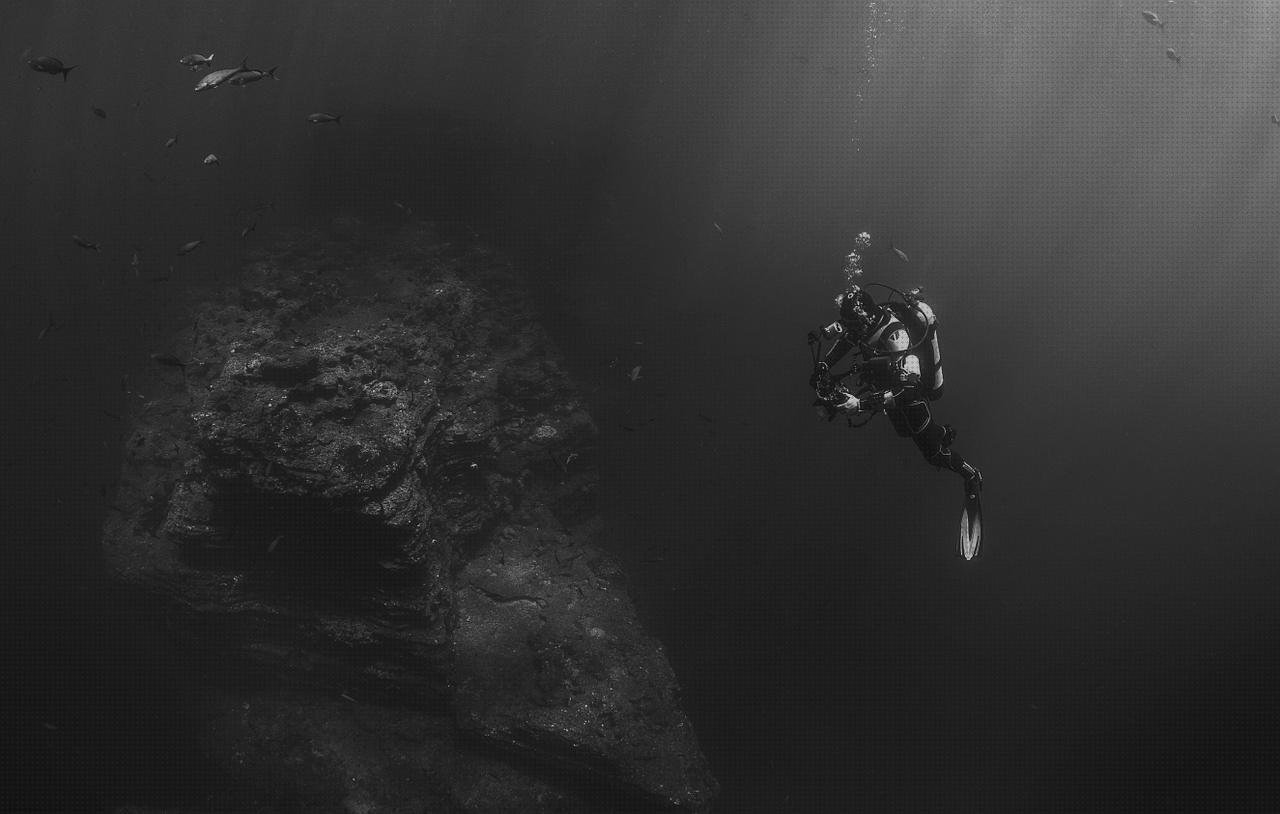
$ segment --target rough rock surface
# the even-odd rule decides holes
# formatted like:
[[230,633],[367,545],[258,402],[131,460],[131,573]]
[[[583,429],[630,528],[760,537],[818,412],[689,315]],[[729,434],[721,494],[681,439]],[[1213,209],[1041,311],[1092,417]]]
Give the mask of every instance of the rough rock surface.
[[372,244],[327,241],[315,234],[292,234],[254,260],[235,285],[204,297],[186,334],[186,368],[153,377],[132,423],[119,496],[103,537],[106,569],[170,631],[175,658],[193,665],[192,695],[207,719],[200,742],[229,783],[208,805],[254,811],[577,811],[706,809],[717,789],[678,701],[678,687],[660,645],[643,632],[613,564],[599,550],[593,427],[510,266],[488,250],[453,248],[426,227],[412,227]]

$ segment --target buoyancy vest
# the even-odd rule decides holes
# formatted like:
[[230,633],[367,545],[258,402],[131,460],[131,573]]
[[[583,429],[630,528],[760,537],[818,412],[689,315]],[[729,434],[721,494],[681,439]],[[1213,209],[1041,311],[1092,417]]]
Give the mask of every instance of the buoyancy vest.
[[877,335],[886,336],[898,324],[907,331],[910,341],[909,349],[903,352],[916,355],[920,363],[921,384],[919,390],[921,395],[931,401],[939,399],[943,395],[944,378],[936,317],[928,304],[917,299],[913,304],[893,301],[883,303],[879,306],[893,316]]

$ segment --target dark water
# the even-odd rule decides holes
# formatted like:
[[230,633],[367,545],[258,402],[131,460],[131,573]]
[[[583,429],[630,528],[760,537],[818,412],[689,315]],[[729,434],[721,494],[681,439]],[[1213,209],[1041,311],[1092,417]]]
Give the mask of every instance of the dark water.
[[[10,702],[21,708],[8,739],[28,794],[64,810],[139,801],[178,805],[202,777],[171,704],[166,663],[145,660],[114,633],[123,608],[96,583],[98,528],[119,458],[120,378],[155,352],[182,288],[235,274],[249,210],[273,200],[258,230],[355,218],[379,225],[403,217],[394,200],[502,247],[530,268],[557,339],[593,402],[602,429],[613,546],[627,565],[636,602],[682,678],[686,705],[723,787],[722,811],[1267,809],[1276,805],[1277,701],[1279,431],[1274,420],[1280,130],[1267,121],[1280,89],[1279,10],[1257,3],[1156,3],[1165,31],[1143,23],[1136,3],[557,2],[120,2],[8,2],[0,19],[0,117],[6,371],[4,452]],[[959,483],[929,467],[881,421],[860,432],[818,422],[808,407],[805,331],[832,318],[843,256],[863,229],[875,236],[866,279],[924,288],[940,317],[949,391],[936,410],[986,476],[987,554],[972,564],[952,557]],[[213,50],[217,67],[279,65],[280,81],[195,95],[179,55]],[[66,81],[30,71],[20,59],[26,49],[79,65]],[[344,114],[340,127],[306,124],[317,109]],[[173,250],[200,236],[208,245],[182,259]],[[75,247],[71,233],[102,243],[100,255]],[[889,236],[911,256],[903,265],[886,251]]]

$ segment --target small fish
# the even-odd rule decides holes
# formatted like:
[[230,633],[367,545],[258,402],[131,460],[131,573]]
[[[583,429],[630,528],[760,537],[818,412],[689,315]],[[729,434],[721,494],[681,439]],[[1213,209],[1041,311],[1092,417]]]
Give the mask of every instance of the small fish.
[[269,544],[267,548],[267,553],[272,553],[280,542],[283,540],[284,535],[277,535]]
[[178,60],[179,64],[183,65],[194,71],[202,67],[211,66],[214,56],[213,52],[207,57],[197,53],[193,53],[182,57]]
[[42,341],[51,330],[57,326],[53,319],[52,314],[50,314],[46,325],[39,333],[37,337],[37,341]]
[[72,235],[71,238],[77,245],[87,250],[100,251],[101,249],[99,245],[95,243],[77,235]]
[[140,259],[140,250],[135,246],[132,250],[132,255],[130,265],[134,273],[135,277],[139,275]]
[[631,432],[635,432],[640,427],[650,424],[656,421],[656,418],[652,417],[642,422],[639,422],[635,425],[620,424],[619,427],[624,430]]
[[638,380],[640,377],[641,366],[636,366],[629,372],[629,379],[634,382]]
[[1171,47],[1166,49],[1165,53],[1168,58],[1176,63],[1180,65],[1182,61],[1182,57]]
[[1271,114],[1270,120],[1274,125],[1280,126],[1280,118],[1275,114]]
[[49,56],[40,56],[27,59],[27,63],[34,71],[46,73],[52,75],[61,74],[65,82],[70,71],[77,67],[76,65],[66,66],[57,58]]
[[891,237],[889,245],[890,250],[900,259],[904,262],[909,262],[908,255],[900,249],[895,247]]
[[202,163],[205,165],[220,165],[220,159],[216,155],[211,153],[204,158]]
[[724,231],[719,223],[713,221],[713,226],[719,234],[723,235]]
[[247,70],[246,62],[242,61],[241,65],[235,68],[225,69],[211,72],[202,77],[194,88],[194,92],[200,92],[216,88],[228,80],[237,73]]
[[164,148],[171,148],[176,144],[177,140],[177,134],[169,138],[164,144]]
[[179,256],[187,255],[203,244],[203,239],[197,239],[184,244],[178,249],[177,254]]
[[243,86],[263,79],[268,77],[279,80],[275,75],[278,66],[274,66],[265,71],[253,69],[242,70],[231,76],[226,83],[236,86]]
[[92,107],[91,109],[94,115],[100,118],[105,120],[107,118],[107,114],[105,110],[101,108],[97,107]]
[[307,118],[308,122],[315,124],[331,123],[340,124],[343,116],[322,112],[310,114]]
[[256,221],[244,227],[244,228],[240,234],[240,238],[242,239],[246,238],[248,234],[256,230]]
[[177,357],[171,354],[158,354],[154,353],[150,355],[152,361],[163,366],[185,369],[186,363]]
[[1141,16],[1149,23],[1154,26],[1159,28],[1163,31],[1165,27],[1165,23],[1161,21],[1156,13],[1146,10],[1141,11]]

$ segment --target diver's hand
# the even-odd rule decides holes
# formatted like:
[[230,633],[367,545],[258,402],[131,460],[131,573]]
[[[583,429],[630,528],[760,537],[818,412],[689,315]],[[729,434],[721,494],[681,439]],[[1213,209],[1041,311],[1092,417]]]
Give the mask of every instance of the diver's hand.
[[843,402],[837,402],[833,405],[834,409],[855,413],[859,412],[863,407],[861,400],[855,396],[848,394]]
[[816,389],[823,380],[827,377],[829,370],[829,365],[825,362],[820,361],[816,365],[812,374],[809,380],[809,386]]

